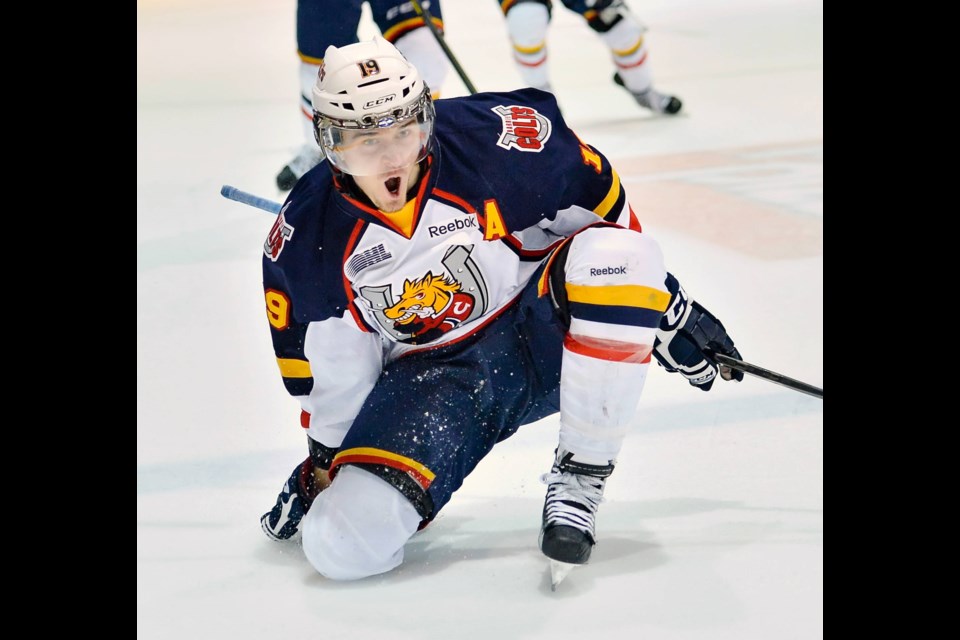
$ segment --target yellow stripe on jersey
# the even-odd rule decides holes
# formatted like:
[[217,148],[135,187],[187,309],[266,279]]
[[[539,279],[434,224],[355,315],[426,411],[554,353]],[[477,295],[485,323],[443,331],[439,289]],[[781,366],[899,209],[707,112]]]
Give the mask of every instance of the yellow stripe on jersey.
[[319,65],[323,63],[323,58],[320,58],[308,56],[299,51],[298,50],[298,55],[302,61],[311,64]]
[[[398,23],[383,33],[383,38],[392,43],[402,33],[421,25],[426,26],[425,20],[421,17],[414,17]],[[442,34],[443,28],[443,21],[432,15],[432,22]]]
[[424,465],[410,458],[378,448],[370,447],[358,447],[339,451],[334,458],[334,465],[345,459],[369,458],[376,460],[388,460],[396,462],[408,469],[415,471],[424,477],[428,482],[432,482],[435,478],[435,474],[428,468]]
[[599,205],[593,210],[596,214],[605,219],[607,215],[619,199],[621,191],[621,185],[619,177],[616,171],[611,168],[613,181],[610,189],[605,197]]
[[668,292],[640,285],[624,285],[590,286],[567,283],[566,288],[569,302],[610,306],[625,306],[651,309],[663,313],[667,308],[671,297]]
[[312,375],[309,364],[306,360],[281,358],[277,358],[277,362],[279,366],[282,377],[287,378],[310,378]]

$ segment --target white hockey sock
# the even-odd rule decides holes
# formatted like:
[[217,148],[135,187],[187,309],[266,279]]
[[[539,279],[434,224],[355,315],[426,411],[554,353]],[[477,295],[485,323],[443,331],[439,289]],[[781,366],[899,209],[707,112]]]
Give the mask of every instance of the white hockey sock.
[[446,55],[428,27],[421,27],[410,31],[399,38],[394,44],[404,57],[418,69],[424,81],[430,89],[434,100],[440,96],[442,86],[450,70],[450,66]]
[[[649,367],[649,362],[641,363],[618,362],[580,353],[564,347],[561,383],[560,445],[564,449],[574,453],[577,461],[588,464],[604,465],[617,458],[628,428],[634,418]],[[588,346],[582,342],[573,348]]]
[[305,60],[301,55],[300,72],[300,86],[301,90],[300,103],[300,109],[305,143],[310,146],[315,147],[319,150],[313,130],[313,109],[311,99],[313,88],[316,82],[320,66],[320,62],[312,58]]
[[635,414],[646,378],[659,321],[670,300],[665,284],[666,273],[660,248],[648,235],[618,227],[589,228],[573,238],[565,263],[566,293],[571,321],[564,345],[560,393],[560,445],[575,456],[578,461],[590,464],[605,464],[616,457]]
[[525,85],[550,91],[548,56],[546,38],[549,21],[548,9],[540,3],[525,2],[511,6],[505,17],[507,24],[508,34],[512,44],[515,64]]
[[612,58],[617,70],[627,89],[635,93],[641,93],[651,88],[653,84],[653,78],[647,58],[648,52],[644,36],[647,29],[630,13],[626,13],[621,21],[606,33],[599,34],[611,52]]

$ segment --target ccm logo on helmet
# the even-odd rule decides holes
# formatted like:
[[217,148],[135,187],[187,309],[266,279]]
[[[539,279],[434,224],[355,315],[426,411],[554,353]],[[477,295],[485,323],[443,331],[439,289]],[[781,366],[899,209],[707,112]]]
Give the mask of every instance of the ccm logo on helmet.
[[363,107],[365,109],[370,109],[393,101],[397,94],[390,94],[390,95],[381,97],[375,100],[365,103]]
[[550,120],[533,109],[528,107],[515,105],[507,106],[500,105],[491,109],[500,116],[503,126],[497,145],[505,149],[516,149],[527,152],[540,152],[551,135],[552,127]]

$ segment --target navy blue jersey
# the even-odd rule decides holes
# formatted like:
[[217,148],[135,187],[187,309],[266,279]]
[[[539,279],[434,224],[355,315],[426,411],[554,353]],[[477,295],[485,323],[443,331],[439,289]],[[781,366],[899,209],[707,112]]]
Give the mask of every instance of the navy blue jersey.
[[[606,158],[567,128],[553,95],[533,88],[510,92],[480,94],[436,101],[435,142],[414,201],[412,230],[405,232],[379,211],[338,191],[328,165],[323,162],[300,179],[289,195],[264,245],[263,273],[268,319],[281,374],[288,391],[300,400],[311,437],[331,447],[338,446],[386,364],[411,352],[440,348],[471,337],[512,305],[559,242],[585,227],[603,221],[640,230],[618,178]],[[540,283],[540,296],[546,293],[545,283]]]

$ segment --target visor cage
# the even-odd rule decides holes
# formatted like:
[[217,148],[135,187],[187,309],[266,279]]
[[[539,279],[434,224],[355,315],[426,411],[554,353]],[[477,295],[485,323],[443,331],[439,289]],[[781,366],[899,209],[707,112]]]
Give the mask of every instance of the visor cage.
[[357,120],[340,120],[327,117],[315,111],[314,118],[318,141],[330,163],[338,170],[354,176],[370,176],[390,173],[407,167],[424,159],[430,151],[433,134],[435,111],[430,95],[426,88],[417,101],[406,106],[377,114],[368,114]]

